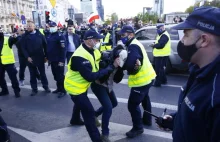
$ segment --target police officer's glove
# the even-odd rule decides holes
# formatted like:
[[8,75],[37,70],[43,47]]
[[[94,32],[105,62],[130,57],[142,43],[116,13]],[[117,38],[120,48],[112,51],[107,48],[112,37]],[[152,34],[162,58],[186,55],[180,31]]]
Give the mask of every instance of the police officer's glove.
[[159,117],[155,119],[156,122],[159,126],[160,127],[166,130],[168,130],[166,129],[172,130],[173,126],[173,119],[164,119],[163,117]]
[[115,68],[114,65],[107,65],[109,66],[105,69],[108,70],[109,73],[112,73],[113,72]]

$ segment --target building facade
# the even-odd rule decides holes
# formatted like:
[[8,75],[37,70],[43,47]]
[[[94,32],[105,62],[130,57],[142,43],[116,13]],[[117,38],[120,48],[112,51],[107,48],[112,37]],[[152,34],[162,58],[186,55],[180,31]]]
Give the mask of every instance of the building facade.
[[[32,20],[32,10],[36,7],[34,7],[35,5],[34,0],[0,0],[0,25],[2,29],[6,32],[12,32],[14,27],[17,26],[26,25],[26,21],[27,19]],[[22,19],[24,20],[21,20]]]
[[152,11],[158,15],[160,18],[161,16],[164,12],[164,0],[154,0],[154,5]]
[[69,11],[71,8],[71,12],[73,12],[73,16],[75,11],[78,11],[74,6],[70,4],[68,0],[56,0],[56,4],[54,8],[52,6],[49,0],[36,0],[35,4],[36,6],[34,11],[36,11],[39,15],[40,26],[44,27],[46,23],[45,18],[45,11],[49,11],[50,13],[50,20],[56,22],[57,24],[59,23],[63,25],[64,24],[66,24],[65,21],[66,18],[71,18]]
[[94,12],[97,12],[97,9],[96,2],[97,4],[96,0],[81,0],[80,2],[81,12],[83,12],[85,16],[85,17],[89,17],[90,14]]

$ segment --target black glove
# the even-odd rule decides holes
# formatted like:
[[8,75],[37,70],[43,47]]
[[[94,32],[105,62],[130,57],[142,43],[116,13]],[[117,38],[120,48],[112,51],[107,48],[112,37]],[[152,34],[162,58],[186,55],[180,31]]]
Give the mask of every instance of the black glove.
[[105,69],[108,70],[109,73],[113,72],[115,68],[114,65],[110,65]]
[[160,118],[155,119],[156,123],[161,127],[167,129],[167,128],[171,130],[172,130],[173,126],[173,120],[165,119],[161,118],[163,117],[158,117]]

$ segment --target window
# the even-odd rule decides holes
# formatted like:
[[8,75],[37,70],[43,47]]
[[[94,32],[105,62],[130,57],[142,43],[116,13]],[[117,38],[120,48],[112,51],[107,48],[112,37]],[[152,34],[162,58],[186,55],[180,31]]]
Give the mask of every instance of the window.
[[156,38],[157,32],[156,34],[156,29],[146,29],[144,30],[143,30],[139,32],[136,34],[136,38],[139,40],[155,40]]
[[179,40],[179,37],[178,30],[172,29],[166,29],[170,35],[171,40]]

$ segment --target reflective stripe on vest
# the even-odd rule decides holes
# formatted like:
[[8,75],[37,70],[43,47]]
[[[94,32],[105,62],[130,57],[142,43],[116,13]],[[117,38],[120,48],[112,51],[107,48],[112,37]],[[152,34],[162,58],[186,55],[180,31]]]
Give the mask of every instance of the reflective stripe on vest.
[[[79,95],[87,91],[87,90],[90,86],[91,82],[89,82],[82,77],[78,71],[75,71],[71,70],[71,64],[72,60],[70,59],[69,63],[68,64],[68,70],[65,76],[64,85],[65,89],[69,94],[74,95]],[[99,69],[99,63],[101,56],[101,54],[99,50],[95,49],[94,51],[95,61],[92,55],[80,45],[80,47],[76,49],[76,50],[72,56],[71,58],[74,56],[76,56],[81,57],[89,61],[92,67],[92,72],[97,72]]]
[[[101,53],[102,51],[111,50],[111,45],[104,45],[100,47],[100,48]],[[107,33],[106,37],[105,35],[104,43],[109,43],[110,38],[111,34],[109,33]],[[102,39],[101,41],[103,41]]]
[[139,87],[144,86],[151,83],[154,78],[155,80],[156,74],[150,62],[145,49],[143,45],[136,39],[135,39],[130,43],[133,44],[138,45],[138,48],[139,46],[141,50],[143,55],[143,63],[140,70],[139,70],[137,74],[133,75],[129,75],[128,82],[128,86],[131,87]]
[[9,37],[8,39],[8,37],[4,37],[4,43],[1,53],[1,61],[3,65],[10,64],[16,63],[15,62],[15,60],[13,50],[9,47],[8,42]]
[[158,36],[157,37],[155,44],[157,44],[161,36],[164,34],[167,35],[168,39],[169,39],[167,43],[163,49],[158,49],[154,48],[153,53],[154,57],[158,57],[169,56],[171,53],[171,42],[169,33],[166,31],[162,34],[162,35]]

